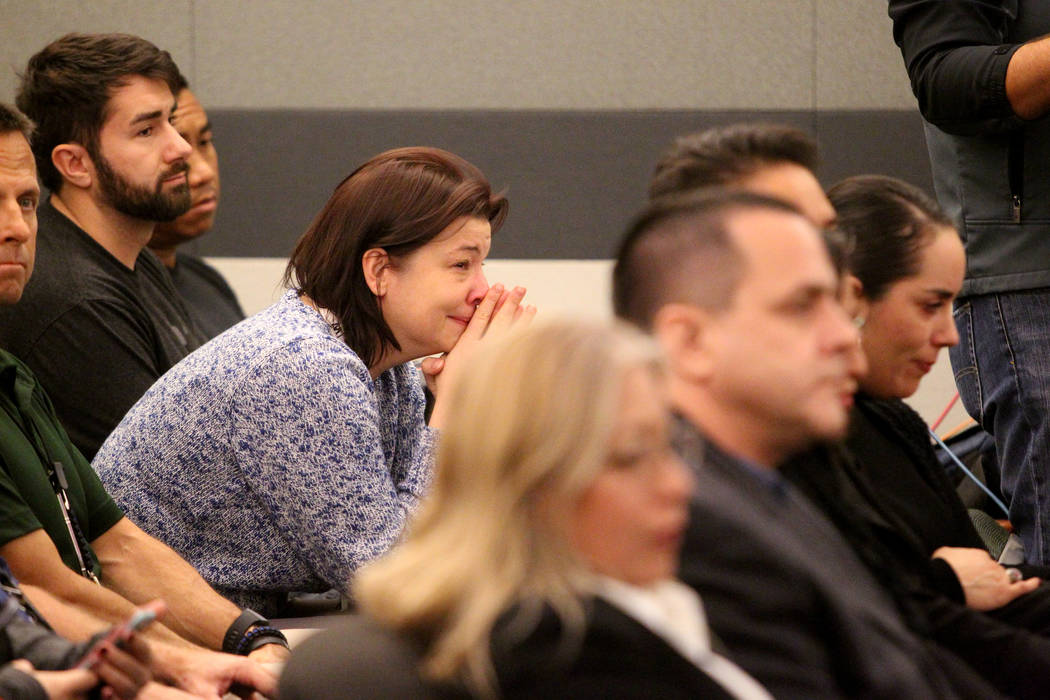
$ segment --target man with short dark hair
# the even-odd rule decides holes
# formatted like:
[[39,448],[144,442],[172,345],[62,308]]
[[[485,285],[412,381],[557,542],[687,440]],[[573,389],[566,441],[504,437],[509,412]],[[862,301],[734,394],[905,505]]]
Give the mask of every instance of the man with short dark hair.
[[653,203],[633,225],[620,249],[613,276],[615,313],[653,332],[667,353],[671,370],[671,396],[680,418],[677,445],[698,478],[679,576],[702,593],[712,626],[737,661],[777,697],[997,697],[997,693],[965,663],[944,650],[916,637],[907,627],[893,601],[833,527],[776,469],[789,458],[819,441],[843,436],[857,377],[863,369],[857,333],[836,300],[838,281],[817,229],[788,204],[748,192],[711,192]]
[[715,186],[739,188],[778,198],[793,204],[818,227],[826,227],[834,223],[835,213],[814,174],[819,163],[816,143],[804,131],[786,125],[754,123],[741,123],[706,130],[678,138],[657,164],[650,182],[649,194],[651,199],[672,194],[684,194],[701,188]]
[[33,146],[37,167],[52,196],[40,206],[40,263],[20,305],[0,309],[0,344],[29,364],[54,401],[57,412],[77,447],[90,458],[133,403],[163,373],[204,341],[155,256],[144,250],[157,221],[174,219],[190,206],[187,159],[192,150],[170,123],[175,104],[173,89],[179,72],[168,54],[140,38],[116,34],[96,35],[70,34],[52,43],[30,59],[18,91],[18,105],[39,127]]
[[199,257],[176,249],[195,240],[212,229],[220,195],[219,169],[212,124],[184,77],[180,73],[177,88],[177,107],[173,115],[173,124],[181,136],[190,144],[192,151],[188,158],[188,179],[191,201],[189,210],[172,221],[158,222],[148,245],[166,267],[191,317],[208,339],[212,338],[244,318],[244,314],[233,290],[218,271]]

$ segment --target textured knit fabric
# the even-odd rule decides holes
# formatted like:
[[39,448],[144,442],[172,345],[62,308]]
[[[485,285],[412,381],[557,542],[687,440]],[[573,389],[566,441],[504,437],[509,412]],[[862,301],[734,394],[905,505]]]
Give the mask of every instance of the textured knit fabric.
[[235,294],[227,282],[219,272],[199,257],[180,252],[176,256],[175,267],[169,269],[172,280],[190,315],[207,339],[211,339],[242,320],[246,317]]
[[102,447],[93,464],[114,498],[140,527],[176,549],[220,592],[265,614],[276,614],[287,591],[319,591],[334,587],[348,593],[350,577],[359,565],[388,550],[429,481],[433,435],[423,422],[424,403],[421,373],[411,364],[399,365],[372,380],[365,365],[317,313],[289,291],[279,302],[219,336],[174,367],[141,398]]
[[164,267],[152,252],[143,249],[130,270],[52,205],[50,198],[40,208],[35,270],[18,304],[0,307],[0,344],[30,367],[48,393],[72,441],[89,460],[132,405],[167,370],[206,340],[191,321]]
[[[43,389],[26,366],[10,354],[0,350],[0,545],[44,527],[66,565],[79,573],[79,562],[60,507],[48,475],[48,466],[59,460],[63,465],[69,487],[67,492],[72,510],[89,542],[103,534],[122,518],[123,514],[106,492],[84,457],[71,443]],[[94,572],[100,575],[96,557]]]

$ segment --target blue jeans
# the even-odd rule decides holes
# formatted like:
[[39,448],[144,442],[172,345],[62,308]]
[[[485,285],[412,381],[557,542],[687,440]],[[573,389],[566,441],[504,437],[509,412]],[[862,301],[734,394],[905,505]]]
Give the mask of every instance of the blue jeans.
[[1050,564],[1050,289],[1043,289],[973,296],[957,300],[954,313],[961,342],[950,350],[950,359],[962,401],[967,410],[995,439],[1003,493],[1009,506],[1011,522],[1024,543],[1027,562]]

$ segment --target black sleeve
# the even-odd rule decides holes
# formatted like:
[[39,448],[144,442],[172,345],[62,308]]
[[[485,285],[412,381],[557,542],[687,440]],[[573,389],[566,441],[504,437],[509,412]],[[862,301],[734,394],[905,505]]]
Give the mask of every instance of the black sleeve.
[[0,632],[0,663],[6,663],[18,659],[27,659],[39,670],[64,670],[69,668],[80,659],[90,646],[91,641],[78,644],[74,644],[41,625],[31,621],[22,619],[14,619],[7,623]]
[[822,641],[833,637],[833,614],[826,610],[817,610],[808,604],[817,600],[810,583],[784,559],[762,556],[730,526],[693,508],[688,533],[684,541],[680,561],[679,578],[701,594],[711,628],[725,644],[734,660],[778,698],[832,698],[841,696],[837,678],[820,670],[836,667]]
[[47,389],[56,410],[72,441],[89,462],[104,441],[131,407],[167,368],[161,364],[155,349],[159,343],[152,328],[133,311],[112,300],[99,300],[78,307],[57,319],[38,339],[24,361],[31,366],[40,383]]
[[30,675],[19,670],[9,664],[0,668],[0,700],[49,700],[44,688]]
[[949,599],[959,604],[965,604],[965,593],[957,576],[949,563],[943,559],[936,557],[931,559],[929,572],[931,585],[940,593]]
[[962,659],[988,681],[1010,696],[1020,698],[1043,698],[1050,683],[1050,640],[1014,625],[1002,622],[986,614],[968,608],[942,596],[927,595],[923,603],[930,626],[930,638]]
[[901,50],[921,113],[930,122],[946,132],[964,135],[990,131],[1003,131],[1017,128],[1024,122],[1013,112],[1006,95],[1005,82],[1007,67],[1013,54],[1021,44],[1004,43],[1005,30],[1016,14],[1016,0],[889,0],[889,14],[893,21],[894,38]]

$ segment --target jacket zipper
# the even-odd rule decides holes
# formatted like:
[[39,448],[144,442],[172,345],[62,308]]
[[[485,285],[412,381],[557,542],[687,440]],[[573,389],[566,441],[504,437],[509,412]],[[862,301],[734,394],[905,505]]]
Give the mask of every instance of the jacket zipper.
[[1022,211],[1024,175],[1024,130],[1019,130],[1011,133],[1008,154],[1008,174],[1011,196],[1012,218],[1014,223],[1020,223]]

